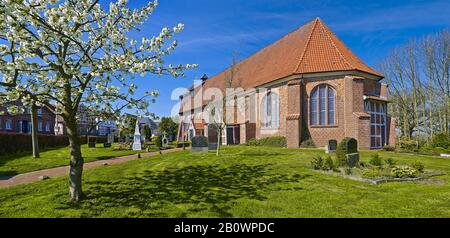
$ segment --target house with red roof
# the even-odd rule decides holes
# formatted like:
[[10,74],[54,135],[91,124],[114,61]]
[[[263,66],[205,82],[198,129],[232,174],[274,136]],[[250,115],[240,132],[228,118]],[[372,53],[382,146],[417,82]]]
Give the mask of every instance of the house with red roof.
[[[221,93],[228,99],[233,99],[231,104],[227,103],[223,112],[227,127],[222,131],[222,144],[241,144],[253,138],[261,138],[273,136],[286,136],[288,148],[300,147],[303,141],[313,141],[317,147],[326,146],[330,140],[340,141],[346,137],[357,138],[359,149],[376,149],[395,144],[395,121],[387,114],[388,100],[388,85],[381,82],[384,76],[363,62],[328,28],[320,18],[316,18],[245,59],[211,78],[203,77],[201,83],[190,88],[189,92],[181,97],[180,117],[182,118],[178,134],[179,140],[187,140],[196,135],[206,135],[211,142],[217,142],[217,133],[209,117],[208,107],[219,100],[211,92]],[[229,88],[240,89],[229,93]]]

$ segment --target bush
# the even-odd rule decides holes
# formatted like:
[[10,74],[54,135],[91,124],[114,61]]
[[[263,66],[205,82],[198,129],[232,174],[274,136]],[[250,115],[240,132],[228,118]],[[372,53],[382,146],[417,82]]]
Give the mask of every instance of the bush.
[[113,149],[114,150],[119,150],[117,151],[126,150],[130,150],[132,145],[132,143],[130,142],[122,142],[114,144]]
[[373,168],[365,169],[363,170],[362,175],[365,178],[377,178],[382,176],[381,170],[380,169],[376,167],[371,167]]
[[179,141],[175,143],[175,147],[177,148],[181,148],[183,147],[183,143],[185,147],[188,147],[192,144],[188,141],[182,142],[180,142]]
[[425,168],[424,164],[422,162],[418,161],[414,161],[411,165],[412,168],[416,170],[420,173],[423,173]]
[[448,148],[450,145],[450,140],[448,134],[444,133],[440,133],[433,136],[431,146],[433,147],[437,147]]
[[[0,133],[0,155],[14,154],[15,153],[32,151],[32,139],[30,134],[6,134]],[[55,147],[64,147],[69,145],[69,141],[67,136],[42,135],[38,135],[39,148],[43,149]]]
[[396,161],[395,160],[391,158],[388,158],[384,160],[384,163],[388,165],[388,167],[392,167],[396,165]]
[[258,139],[253,138],[253,139],[248,140],[246,143],[247,146],[259,146],[260,144]]
[[420,172],[417,170],[409,166],[404,166],[400,167],[395,167],[391,170],[393,177],[398,178],[414,178],[419,176]]
[[333,170],[335,168],[333,158],[332,160],[331,156],[327,156],[324,161],[322,169],[325,170]]
[[369,164],[372,164],[370,165],[381,167],[383,164],[383,160],[380,158],[378,153],[376,154],[371,155],[371,160],[370,158]]
[[276,136],[272,137],[267,137],[260,139],[253,139],[249,140],[246,144],[249,146],[259,146],[278,147],[286,147],[287,143],[286,142],[286,137],[279,136]]
[[323,158],[319,155],[315,155],[313,158],[312,162],[311,160],[311,164],[313,168],[313,169],[317,170],[321,170],[324,166],[324,162]]
[[208,138],[204,136],[195,136],[191,139],[192,145],[192,147],[208,147]]
[[346,168],[344,171],[345,174],[347,175],[351,175],[352,173],[352,169],[350,168]]
[[417,152],[418,150],[418,146],[417,141],[404,137],[397,140],[397,147],[402,150],[412,152]]
[[346,139],[343,139],[338,145],[336,151],[336,165],[339,167],[348,166],[348,162],[346,156],[347,153],[345,148],[346,144]]
[[162,146],[162,136],[155,136],[153,140],[154,141],[156,146],[159,148],[163,147]]
[[308,139],[302,142],[300,146],[302,148],[316,148],[314,141],[310,138],[311,139]]
[[395,147],[391,146],[387,146],[387,145],[383,147],[383,150],[386,151],[392,151],[390,152],[395,151]]

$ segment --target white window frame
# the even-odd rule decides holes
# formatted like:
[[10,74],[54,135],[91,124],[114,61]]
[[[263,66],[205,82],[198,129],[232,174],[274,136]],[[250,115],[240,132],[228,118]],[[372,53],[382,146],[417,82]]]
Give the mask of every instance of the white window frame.
[[[319,84],[312,89],[310,93],[309,108],[309,125],[315,127],[332,127],[337,125],[336,110],[337,98],[336,91],[331,85],[327,84]],[[321,97],[324,101],[325,105],[324,112],[325,110],[325,115],[323,115],[325,120],[324,124],[321,123],[321,109],[320,105],[321,99],[320,89],[321,87],[325,87],[325,97]],[[332,90],[333,94],[333,123],[329,123],[329,119],[330,114],[329,107],[329,90]],[[315,107],[316,117],[314,118],[315,122],[316,123],[313,123],[312,112],[312,95],[315,90],[317,92],[316,101],[316,109]]]
[[[384,148],[382,147],[386,145],[387,139],[387,128],[386,124],[387,114],[386,115],[387,105],[384,103],[377,102],[366,100],[365,103],[365,111],[371,115],[370,124],[370,148],[375,149],[379,149]],[[382,138],[382,133],[378,134],[377,133],[377,127],[383,127],[384,129],[384,138]],[[383,117],[383,123],[377,123],[376,116],[379,115]],[[372,146],[372,140],[374,140],[376,145],[376,139],[379,138],[380,140],[380,145],[378,145]],[[372,110],[372,104],[375,108],[377,104],[380,106],[380,110],[378,113],[376,110]],[[375,126],[375,131],[374,129],[375,134],[372,134],[372,126]],[[374,122],[372,122],[372,115],[374,115],[375,117]]]
[[[274,90],[268,90],[263,97],[261,101],[261,105],[260,106],[261,110],[260,114],[261,120],[260,119],[262,129],[279,129],[280,125],[280,97],[278,93]],[[269,97],[270,101],[270,105],[267,99]],[[270,108],[270,116],[268,111]]]

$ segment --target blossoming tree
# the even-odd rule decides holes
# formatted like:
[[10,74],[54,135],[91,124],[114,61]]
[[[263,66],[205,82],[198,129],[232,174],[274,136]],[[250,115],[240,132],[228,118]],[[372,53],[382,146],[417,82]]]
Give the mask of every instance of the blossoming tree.
[[109,4],[109,8],[104,8],[95,0],[0,0],[0,70],[1,74],[0,89],[3,101],[22,100],[26,105],[35,102],[43,105],[55,104],[58,112],[64,118],[70,143],[69,193],[71,200],[77,202],[83,198],[82,184],[83,160],[77,128],[77,110],[80,104],[87,106],[93,111],[105,112],[116,115],[118,121],[121,109],[130,108],[145,110],[149,105],[149,99],[156,96],[156,91],[148,91],[144,95],[136,96],[136,75],[140,74],[142,79],[147,74],[181,76],[186,69],[196,67],[196,65],[173,65],[165,63],[164,58],[173,52],[177,45],[177,41],[172,39],[183,27],[183,23],[171,28],[164,27],[157,36],[140,40],[132,39],[128,36],[130,31],[139,30],[157,6],[157,1],[151,2],[139,9],[130,9],[127,5],[127,0],[121,0]]

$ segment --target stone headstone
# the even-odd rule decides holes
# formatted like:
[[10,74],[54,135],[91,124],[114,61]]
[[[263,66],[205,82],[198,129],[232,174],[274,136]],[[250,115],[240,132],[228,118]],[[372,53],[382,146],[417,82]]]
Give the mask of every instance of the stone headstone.
[[346,155],[349,167],[353,168],[354,167],[359,163],[359,153],[351,153]]
[[107,143],[113,144],[114,142],[114,134],[113,133],[109,133],[107,137]]
[[353,138],[351,138],[347,140],[346,144],[346,148],[347,154],[357,153],[358,151],[358,147],[357,140]]
[[136,124],[134,136],[134,140],[132,148],[133,148],[133,151],[138,151],[142,150],[141,138],[140,129],[139,131],[139,126],[138,121],[139,121],[137,118],[136,123]]
[[337,141],[335,140],[329,140],[327,145],[326,148],[326,153],[332,153],[336,151],[337,147]]

